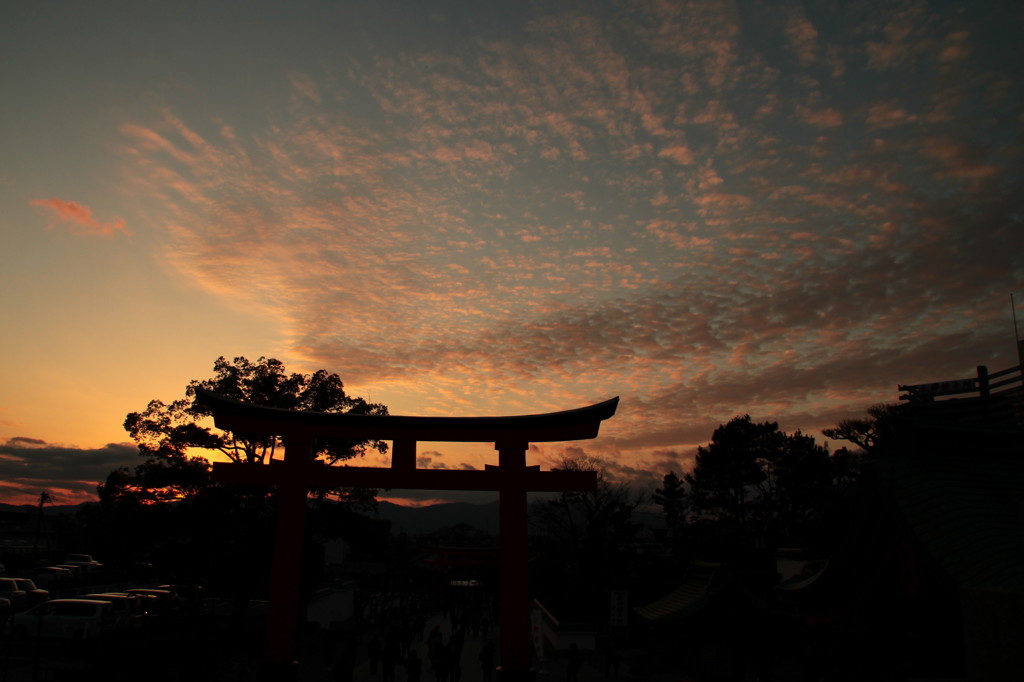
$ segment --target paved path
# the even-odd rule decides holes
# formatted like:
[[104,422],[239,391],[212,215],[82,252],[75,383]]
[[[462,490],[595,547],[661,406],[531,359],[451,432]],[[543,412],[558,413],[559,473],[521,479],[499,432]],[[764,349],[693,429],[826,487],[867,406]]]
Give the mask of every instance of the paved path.
[[[334,682],[323,654],[322,640],[318,636],[310,638],[303,643],[300,664],[300,682]],[[485,682],[478,656],[484,641],[482,637],[475,639],[467,634],[464,643],[461,659],[462,672],[458,682]],[[370,673],[370,664],[366,652],[368,636],[360,638],[356,653],[356,662],[352,682],[383,682],[382,672],[379,666],[375,676]],[[535,662],[538,682],[563,682],[566,678],[566,659],[562,657],[553,657]],[[605,678],[599,656],[596,652],[584,652],[579,682],[614,682],[615,677]],[[428,660],[426,641],[418,642],[414,640],[413,647],[422,662],[421,682],[437,682]],[[438,613],[427,620],[425,631],[429,633],[435,626],[439,627],[445,642],[448,642],[451,634],[449,622]],[[395,682],[408,682],[405,666],[399,665],[396,669]],[[488,635],[497,645],[498,633],[493,627]],[[626,677],[623,673],[617,678],[625,682]],[[492,673],[491,682],[496,682],[496,677]],[[339,657],[336,650],[334,660]]]

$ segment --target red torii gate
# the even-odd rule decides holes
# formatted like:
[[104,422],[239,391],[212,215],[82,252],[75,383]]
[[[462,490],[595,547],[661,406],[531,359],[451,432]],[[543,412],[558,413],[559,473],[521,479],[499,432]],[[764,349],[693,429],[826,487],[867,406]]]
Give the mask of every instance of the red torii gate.
[[[249,405],[200,388],[196,390],[197,403],[211,410],[217,427],[237,433],[281,436],[285,446],[285,458],[262,465],[214,463],[214,479],[220,482],[279,486],[275,547],[272,566],[264,660],[271,666],[284,668],[292,664],[299,611],[299,587],[308,489],[315,487],[349,487],[440,490],[491,490],[499,492],[500,529],[500,673],[506,681],[530,677],[530,636],[528,580],[527,492],[583,491],[596,489],[595,471],[541,471],[539,466],[525,466],[525,455],[530,443],[590,439],[597,437],[601,422],[615,414],[619,398],[578,409],[545,414],[498,417],[429,417],[303,412]],[[416,469],[416,448],[419,441],[452,442],[492,442],[499,455],[498,466],[488,465],[482,470]],[[315,442],[323,437],[357,440],[389,440],[393,442],[391,468],[332,466],[314,461]]]

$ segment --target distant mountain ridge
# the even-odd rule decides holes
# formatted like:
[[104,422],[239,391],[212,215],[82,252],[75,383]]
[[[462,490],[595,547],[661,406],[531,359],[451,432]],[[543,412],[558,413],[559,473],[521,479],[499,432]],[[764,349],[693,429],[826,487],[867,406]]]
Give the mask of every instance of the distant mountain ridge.
[[408,507],[384,501],[378,503],[376,513],[372,515],[380,519],[390,521],[392,532],[416,535],[433,532],[446,527],[465,524],[495,537],[498,533],[499,505],[497,501],[483,504],[460,502],[438,504],[420,507]]
[[[498,532],[499,507],[497,501],[482,504],[461,502],[445,503],[419,507],[408,507],[384,501],[379,501],[376,512],[368,515],[384,520],[390,521],[392,532],[416,535],[433,532],[446,527],[465,524],[485,533],[496,536]],[[38,507],[34,505],[13,505],[0,502],[0,515],[6,516],[27,515],[36,515]],[[83,505],[96,503],[83,503],[78,505],[45,505],[43,509],[46,516],[76,513]]]
[[[445,528],[464,524],[496,538],[499,532],[499,501],[484,503],[452,502],[418,507],[404,506],[385,501],[379,501],[375,512],[367,514],[372,517],[390,522],[392,534],[405,533],[413,536],[432,533]],[[33,505],[15,505],[0,503],[0,516],[12,521],[13,517],[34,518],[37,508]],[[650,528],[664,528],[664,521],[660,515],[643,511],[635,511],[634,521]],[[44,515],[74,514],[85,504],[96,503],[85,503],[77,505],[44,505]]]
[[[37,513],[38,505],[29,504],[15,505],[4,503],[0,503],[0,513],[7,515],[10,514],[33,514]],[[44,505],[43,510],[45,516],[65,514],[74,514],[82,506],[86,503],[75,505]]]

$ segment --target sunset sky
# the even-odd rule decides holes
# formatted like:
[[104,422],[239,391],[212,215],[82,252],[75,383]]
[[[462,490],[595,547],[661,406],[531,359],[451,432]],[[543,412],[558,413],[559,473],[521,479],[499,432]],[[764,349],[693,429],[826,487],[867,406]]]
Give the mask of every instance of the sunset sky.
[[[1017,364],[1010,296],[1024,302],[1024,5],[1018,1],[777,2],[700,0],[409,2],[381,0],[38,2],[7,0],[0,9],[0,233],[3,332],[0,343],[0,502],[31,501],[47,488],[59,504],[87,500],[112,468],[140,462],[121,422],[152,399],[176,400],[190,379],[209,377],[217,356],[278,357],[296,372],[325,368],[341,375],[350,393],[387,404],[394,415],[500,415],[569,409],[621,395],[620,409],[595,441],[539,446],[529,462],[549,466],[570,446],[607,459],[621,478],[685,471],[717,425],[741,414],[812,433],[897,396],[897,384],[971,377],[979,363],[998,370]],[[422,466],[479,467],[497,460],[491,447],[420,444]]]

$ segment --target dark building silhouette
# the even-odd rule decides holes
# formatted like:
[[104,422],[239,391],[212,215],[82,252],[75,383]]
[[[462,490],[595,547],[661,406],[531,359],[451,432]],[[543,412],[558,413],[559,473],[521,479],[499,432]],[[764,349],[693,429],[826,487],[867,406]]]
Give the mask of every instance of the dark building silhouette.
[[659,650],[675,650],[680,668],[702,679],[728,680],[775,672],[804,679],[886,679],[931,678],[983,680],[1019,679],[1024,668],[1024,495],[1024,395],[1021,366],[991,374],[982,366],[975,378],[902,387],[904,403],[885,426],[884,440],[864,464],[854,516],[836,552],[788,581],[760,581],[765,566],[752,559],[721,564],[692,562],[673,592],[634,610]]

